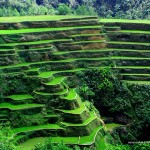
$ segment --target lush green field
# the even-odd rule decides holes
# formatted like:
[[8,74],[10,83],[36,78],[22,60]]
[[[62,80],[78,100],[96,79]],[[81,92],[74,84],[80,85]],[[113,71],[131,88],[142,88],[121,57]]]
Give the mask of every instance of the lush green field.
[[99,21],[103,23],[115,23],[113,22],[122,23],[137,23],[150,24],[150,20],[134,20],[120,19],[100,19]]
[[[145,25],[150,24],[150,20],[131,20],[109,19],[101,19],[84,16],[46,16],[10,17],[0,17],[0,29],[3,24],[18,22],[17,25],[23,22],[34,21],[32,22],[56,21],[60,21],[61,23],[60,27],[48,28],[40,27],[39,23],[37,28],[30,29],[27,24],[24,28],[17,29],[15,28],[8,28],[8,30],[0,30],[1,41],[0,48],[0,70],[4,71],[4,77],[12,79],[13,75],[15,79],[11,82],[7,79],[11,90],[6,92],[4,95],[4,100],[0,104],[0,119],[3,121],[8,119],[7,113],[16,111],[18,116],[14,116],[14,118],[19,116],[21,118],[18,122],[23,120],[26,124],[22,127],[14,125],[13,129],[14,135],[20,135],[16,138],[21,139],[28,135],[32,137],[32,139],[28,138],[21,144],[21,149],[26,150],[31,150],[38,143],[44,143],[44,140],[48,139],[47,135],[51,135],[52,143],[63,142],[67,144],[84,145],[92,145],[98,138],[97,149],[106,149],[105,133],[110,132],[115,128],[121,127],[124,125],[113,122],[104,125],[102,120],[92,103],[86,100],[95,101],[89,97],[95,95],[89,92],[86,86],[83,86],[82,92],[87,94],[86,98],[82,94],[80,98],[80,93],[76,87],[80,86],[79,81],[75,78],[76,73],[93,68],[97,69],[108,67],[117,70],[121,80],[131,84],[144,84],[146,85],[150,83],[149,78],[150,61],[149,50],[150,45],[148,41],[133,40],[129,41],[131,35],[143,34],[143,38],[147,38],[149,36],[150,32],[142,30],[143,29],[135,30],[121,29],[121,24],[132,23]],[[118,35],[122,38],[120,41],[108,39],[110,34]],[[22,88],[26,86],[26,80],[30,86],[26,88],[26,92],[22,91]],[[28,120],[32,123],[30,125],[26,121],[25,117],[33,119],[34,121]],[[94,25],[88,24],[86,23],[91,21],[98,22]],[[105,25],[105,23],[113,23],[110,27]],[[72,27],[67,27],[66,23],[71,23]],[[142,78],[148,81],[140,81],[139,77],[144,77]],[[131,77],[134,79],[129,80],[125,77]],[[57,133],[58,134],[51,134],[51,130]],[[57,31],[58,34],[55,40],[56,33],[52,31]],[[74,133],[80,128],[81,132]],[[22,76],[23,76],[22,83],[19,82]],[[42,131],[43,135],[37,135]],[[114,23],[120,23],[120,26],[116,26],[119,24],[113,24]],[[34,120],[35,115],[39,117]],[[94,123],[94,128],[90,126]],[[57,132],[59,130],[65,133]],[[28,49],[24,47],[28,45]],[[20,115],[20,110],[22,114]],[[105,123],[105,118],[103,118]]]
[[70,16],[66,15],[68,16],[64,15],[65,16],[61,15],[46,15],[42,16],[29,16],[15,17],[0,17],[0,22],[6,23],[11,22],[17,22],[32,21],[49,21],[56,20],[74,18],[83,18],[86,16],[77,16],[73,15],[75,16],[71,15]]

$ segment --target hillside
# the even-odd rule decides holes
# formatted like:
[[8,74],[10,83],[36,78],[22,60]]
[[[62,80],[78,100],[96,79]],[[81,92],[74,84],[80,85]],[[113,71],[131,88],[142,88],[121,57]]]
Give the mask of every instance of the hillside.
[[[0,69],[1,73],[0,80],[1,87],[0,102],[0,123],[10,122],[10,125],[13,129],[13,135],[21,146],[21,149],[30,150],[36,143],[43,143],[46,138],[51,137],[52,143],[58,143],[62,142],[71,145],[77,145],[83,148],[100,150],[106,149],[108,143],[113,146],[113,143],[109,142],[109,134],[118,129],[118,133],[123,134],[132,122],[136,125],[135,119],[137,119],[140,127],[140,136],[136,130],[135,140],[149,140],[147,131],[149,127],[149,112],[143,110],[150,107],[148,101],[150,97],[148,92],[150,81],[150,55],[149,51],[150,47],[150,21],[146,20],[130,21],[132,20],[101,19],[90,16],[51,16],[45,15],[43,16],[19,17],[4,17],[0,18]],[[118,71],[121,82],[126,83],[131,88],[134,99],[128,100],[126,96],[121,103],[123,108],[117,108],[118,112],[116,110],[117,104],[121,102],[117,100],[116,107],[114,105],[115,115],[109,110],[110,106],[101,108],[93,106],[89,99],[83,99],[83,96],[78,93],[75,86],[73,86],[73,82],[77,73],[81,71],[86,71],[90,72],[91,69],[100,69],[110,68]],[[142,94],[145,98],[133,94],[138,88],[143,88]],[[136,97],[141,99],[136,105]],[[142,116],[138,116],[138,112],[141,112]],[[129,100],[133,106],[130,108]],[[143,107],[138,110],[139,105]],[[99,99],[103,95],[98,95]],[[105,111],[111,114],[105,114]],[[136,106],[138,111],[135,110]],[[120,146],[120,143],[116,140]]]
[[133,19],[150,19],[150,15],[149,8],[150,3],[149,0],[118,0],[67,0],[54,0],[56,1],[48,0],[7,0],[3,1],[0,1],[0,16],[18,16],[37,15],[41,15],[48,14],[55,15],[53,14],[60,15],[72,14],[77,15],[97,15],[102,18],[112,18]]

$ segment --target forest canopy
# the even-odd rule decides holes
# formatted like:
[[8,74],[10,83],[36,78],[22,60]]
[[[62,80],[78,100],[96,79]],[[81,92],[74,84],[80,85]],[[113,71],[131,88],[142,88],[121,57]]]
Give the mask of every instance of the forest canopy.
[[134,19],[150,19],[150,1],[148,0],[54,0],[56,1],[50,0],[0,0],[0,16],[14,16],[35,15],[42,15],[47,14],[54,15],[52,14],[64,15],[68,14],[83,15],[97,15],[101,17],[102,18],[113,18]]

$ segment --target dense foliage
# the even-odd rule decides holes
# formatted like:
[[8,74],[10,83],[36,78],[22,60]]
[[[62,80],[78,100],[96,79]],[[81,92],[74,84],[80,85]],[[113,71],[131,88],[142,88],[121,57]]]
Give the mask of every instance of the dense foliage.
[[150,112],[148,108],[150,108],[150,100],[149,102],[150,96],[150,86],[148,85],[127,84],[120,82],[120,81],[116,73],[112,71],[108,68],[105,69],[95,70],[88,70],[77,74],[77,77],[76,82],[78,87],[78,91],[83,98],[83,99],[87,99],[94,102],[95,106],[99,109],[101,114],[105,116],[110,116],[114,117],[115,121],[119,123],[127,124],[127,132],[122,130],[118,131],[120,134],[121,138],[124,143],[128,143],[128,141],[145,140],[149,140],[150,135],[146,132],[149,130],[150,126],[149,127],[150,121]]
[[62,143],[57,144],[53,144],[51,141],[51,139],[50,139],[46,141],[45,142],[44,144],[40,144],[36,145],[36,146],[35,150],[80,150],[80,148],[76,146],[75,148],[71,148],[66,145]]
[[8,124],[4,125],[0,125],[0,150],[16,150],[17,149],[16,144],[16,142],[13,136],[13,133],[11,129]]
[[34,89],[38,87],[40,83],[38,79],[34,78],[30,78],[28,77],[24,74],[19,74],[15,76],[15,75],[10,76],[4,75],[1,71],[0,74],[0,101],[1,103],[1,99],[2,101],[4,94],[5,96],[10,95],[14,93],[20,94],[25,93],[31,93]]
[[50,0],[7,0],[3,1],[0,1],[0,16],[11,16],[36,15],[53,14],[57,14],[64,15],[68,14],[87,15],[99,15],[100,17],[111,18],[116,18],[137,19],[150,19],[150,1],[148,0],[96,0],[54,0],[56,1]]

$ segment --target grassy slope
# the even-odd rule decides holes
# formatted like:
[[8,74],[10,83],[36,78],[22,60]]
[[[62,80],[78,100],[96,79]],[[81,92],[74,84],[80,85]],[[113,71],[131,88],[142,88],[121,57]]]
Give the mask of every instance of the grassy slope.
[[81,16],[69,15],[71,16],[67,15],[68,16],[64,15],[44,15],[42,16],[29,16],[15,17],[0,17],[0,23],[3,22],[7,22],[5,23],[12,22],[16,22],[31,21],[47,21],[58,20],[62,19],[77,18],[83,18],[86,16]]
[[150,24],[150,20],[134,20],[120,19],[100,19],[100,22],[105,23],[105,22],[108,23],[106,22],[111,23],[112,21],[112,23],[116,22],[121,23],[141,23]]
[[[18,22],[23,21],[29,20],[31,19],[32,21],[53,20],[58,20],[63,18],[64,17],[65,20],[66,16],[51,16],[44,16],[39,18],[39,16],[35,16],[33,17],[25,17],[19,18],[17,19],[17,17],[12,20],[9,19],[11,18],[2,18],[1,17],[0,22],[13,22],[16,18],[18,21]],[[62,112],[67,113],[75,114],[79,114],[83,112],[85,110],[85,106],[83,105],[78,109],[70,111],[62,110]],[[20,128],[14,131],[17,133],[18,132],[23,132],[28,130],[29,132],[31,129],[34,130],[43,129],[43,127],[37,128],[38,127],[29,127],[31,128],[26,127],[24,128]],[[85,137],[81,137],[81,139],[80,143],[84,143],[86,142],[88,143],[90,138],[92,140],[95,135],[94,133],[93,136],[89,137],[90,136]],[[78,138],[70,137],[68,138],[66,138],[66,142],[74,143],[78,143]],[[106,127],[109,131],[112,128],[120,126],[121,125],[115,124],[107,124]],[[23,29],[25,30],[21,30],[11,31],[12,33],[14,33],[18,32],[19,33],[27,31],[29,32],[33,32],[33,29]],[[51,28],[49,29],[45,29],[41,30],[37,29],[34,29],[34,32],[40,32],[53,30],[55,29]],[[124,22],[126,23],[131,21],[125,20],[111,20],[112,23],[113,21],[116,22]],[[119,58],[126,59],[132,59],[129,57],[112,57],[110,58],[117,59],[121,59]],[[67,60],[63,60],[59,62],[68,62],[76,60],[81,60],[79,59],[69,59]],[[71,99],[75,96],[74,93],[70,93],[72,94],[68,95],[68,99]],[[54,141],[62,141],[62,139],[65,141],[65,138],[56,138]],[[99,58],[93,59],[85,58],[83,59],[92,60],[100,60],[104,58]],[[56,82],[55,80],[49,83],[50,84],[55,84],[59,82],[58,79]],[[131,43],[130,42],[126,43],[121,42],[121,44],[135,44],[137,44],[133,42]],[[10,33],[11,32],[10,31],[4,31],[0,33],[1,34],[6,34],[7,32]],[[150,21],[140,21],[142,23],[147,23]],[[139,23],[139,21],[138,22],[134,21],[130,22],[133,23]],[[44,77],[47,76],[47,74],[42,74]],[[142,58],[132,58],[135,59],[144,59]],[[5,104],[5,105],[7,108],[11,106],[9,106]],[[107,21],[104,19],[100,20],[103,21]],[[44,127],[47,129],[47,128],[46,124]],[[75,42],[76,44],[81,42]],[[29,44],[29,42],[28,42],[25,44]],[[35,44],[34,42],[30,44]],[[50,73],[48,73],[48,75],[49,77]],[[66,123],[68,124],[66,125],[72,125],[70,124]],[[107,20],[108,23],[110,20]],[[54,62],[58,62],[58,61],[54,61]],[[35,42],[38,43],[39,45],[39,42]],[[11,45],[15,45],[15,42],[14,44]],[[33,145],[32,141],[31,144]],[[63,29],[61,28],[60,28],[61,30]],[[146,43],[144,44],[149,44],[147,43]],[[109,59],[107,58],[106,58],[104,59]],[[36,142],[37,144],[37,139]],[[72,15],[71,17],[73,17]],[[68,29],[67,27],[66,29]],[[84,42],[83,40],[82,42]],[[39,63],[41,63],[40,61]],[[43,61],[42,63],[44,63]],[[43,94],[45,94],[44,92]]]
[[[96,129],[94,131],[91,135],[87,136],[80,137],[80,140],[79,137],[51,137],[52,144],[53,143],[58,143],[62,142],[66,144],[79,144],[83,145],[81,144],[89,145],[95,141],[95,138],[97,134],[102,128],[101,126]],[[33,149],[35,144],[39,143],[41,144],[45,142],[45,140],[48,140],[48,138],[44,137],[36,137],[38,138],[34,138],[29,140],[22,144],[21,145],[21,149],[24,150],[29,150]]]

